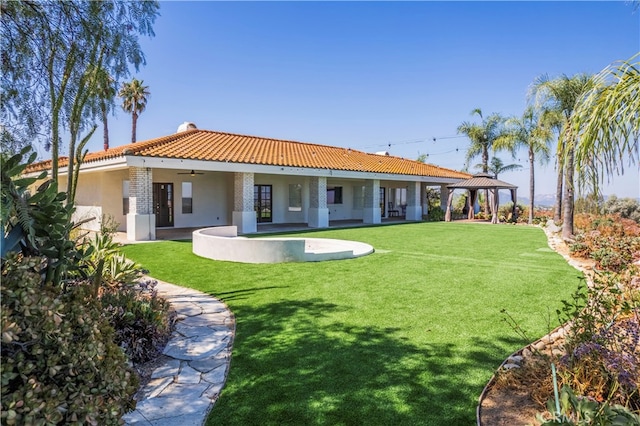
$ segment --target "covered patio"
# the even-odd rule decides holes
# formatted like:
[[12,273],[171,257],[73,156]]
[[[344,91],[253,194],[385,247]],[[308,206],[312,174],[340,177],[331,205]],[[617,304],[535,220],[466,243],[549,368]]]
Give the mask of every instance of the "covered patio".
[[[311,231],[318,230],[318,228],[309,227],[307,223],[272,223],[270,224],[262,224],[257,228],[257,232],[250,234],[252,235],[277,234],[282,233]],[[182,228],[161,228],[156,230],[156,240],[191,240],[193,232],[205,227],[184,227]],[[337,220],[329,222],[329,227],[322,230],[331,229],[350,228],[367,227],[373,225],[367,224],[363,224],[362,220]],[[402,217],[393,217],[389,218],[382,218],[381,223],[373,226],[379,226],[408,223],[415,223],[416,221],[406,219]],[[135,242],[127,239],[126,232],[115,232],[114,240],[122,244],[130,244]],[[141,241],[144,242],[154,242],[152,241]]]
[[491,214],[491,223],[498,223],[499,195],[499,189],[509,189],[513,203],[512,214],[514,221],[517,217],[516,203],[517,199],[517,186],[501,181],[490,175],[485,173],[474,174],[471,178],[447,185],[448,192],[446,213],[445,214],[445,221],[452,221],[452,208],[453,194],[456,189],[462,189],[467,190],[469,194],[466,201],[466,206],[468,211],[467,218],[471,220],[475,218],[474,206],[478,198],[478,190],[487,190],[489,195],[489,203]]

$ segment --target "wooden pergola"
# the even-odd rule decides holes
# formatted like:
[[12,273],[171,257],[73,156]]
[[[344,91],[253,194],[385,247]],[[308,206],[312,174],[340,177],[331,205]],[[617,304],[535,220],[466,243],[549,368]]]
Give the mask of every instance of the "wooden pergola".
[[445,217],[445,221],[451,221],[451,206],[453,199],[453,192],[457,189],[464,189],[469,191],[469,196],[467,197],[468,219],[475,219],[474,207],[478,194],[478,190],[487,190],[490,195],[489,200],[492,218],[490,223],[498,223],[499,189],[510,189],[513,206],[512,214],[514,219],[517,218],[516,206],[517,196],[517,186],[501,181],[486,173],[479,173],[468,179],[463,180],[447,186],[449,192]]

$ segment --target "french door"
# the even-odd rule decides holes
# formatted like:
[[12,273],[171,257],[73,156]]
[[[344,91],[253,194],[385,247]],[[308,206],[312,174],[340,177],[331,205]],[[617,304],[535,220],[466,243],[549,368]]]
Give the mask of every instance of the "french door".
[[272,223],[272,185],[254,185],[254,208],[256,212],[257,223]]
[[153,199],[154,211],[156,219],[156,227],[174,227],[173,206],[173,183],[153,183]]

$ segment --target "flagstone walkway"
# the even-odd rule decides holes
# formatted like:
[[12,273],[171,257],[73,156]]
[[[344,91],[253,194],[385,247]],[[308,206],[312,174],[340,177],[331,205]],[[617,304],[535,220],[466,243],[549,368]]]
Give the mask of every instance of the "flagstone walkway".
[[179,425],[184,426],[199,426],[203,425],[225,382],[228,373],[235,330],[235,319],[225,304],[211,296],[201,292],[158,281],[157,287],[158,295],[168,300],[177,314],[176,327],[163,353],[168,361],[154,370],[150,381],[141,390],[142,398],[138,400],[136,409],[123,417],[126,425],[155,426]]

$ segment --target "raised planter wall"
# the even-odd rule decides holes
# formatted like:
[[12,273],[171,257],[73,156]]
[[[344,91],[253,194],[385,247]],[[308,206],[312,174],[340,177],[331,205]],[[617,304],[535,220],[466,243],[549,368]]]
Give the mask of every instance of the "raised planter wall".
[[332,239],[310,238],[255,238],[237,237],[237,226],[223,226],[198,230],[193,232],[193,253],[199,256],[216,260],[250,263],[271,263],[336,260],[352,258],[372,253],[374,249],[370,245],[358,242]]

